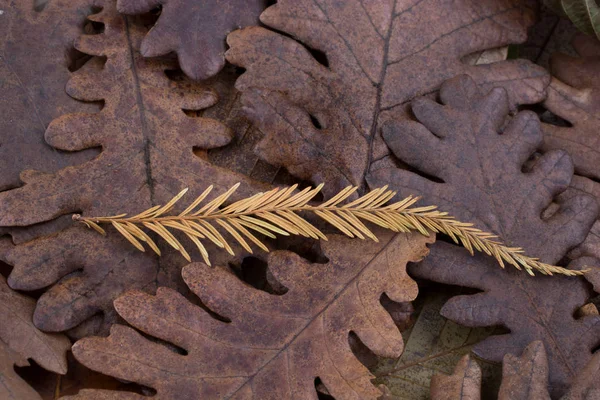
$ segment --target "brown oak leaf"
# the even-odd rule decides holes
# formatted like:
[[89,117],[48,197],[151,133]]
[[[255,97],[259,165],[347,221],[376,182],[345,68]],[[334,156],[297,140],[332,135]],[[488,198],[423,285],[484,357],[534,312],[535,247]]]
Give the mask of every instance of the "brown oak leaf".
[[0,398],[4,400],[26,400],[41,399],[38,393],[25,382],[14,370],[14,366],[24,367],[30,365],[28,359],[32,359],[40,366],[50,371],[60,374],[65,374],[67,370],[66,352],[70,349],[71,344],[67,337],[61,334],[50,334],[39,331],[31,322],[35,305],[35,301],[10,289],[1,275],[0,277]]
[[[550,400],[551,396],[548,389],[548,360],[544,344],[540,341],[534,341],[525,348],[520,357],[508,353],[503,360],[503,377],[498,396],[498,400]],[[435,375],[431,382],[431,400],[479,400],[481,388],[481,370],[476,362],[466,355],[457,365],[453,374],[449,376],[443,375]],[[596,353],[574,380],[568,392],[560,399],[565,400],[596,400],[600,398],[600,353]]]
[[81,32],[81,28],[90,9],[91,0],[53,0],[42,9],[35,9],[35,0],[24,0],[18,1],[0,0],[1,17],[0,26],[0,108],[2,114],[0,128],[0,191],[20,186],[19,174],[22,170],[31,169],[54,172],[69,165],[81,163],[92,158],[98,152],[92,149],[76,153],[59,153],[44,142],[44,131],[53,119],[65,113],[74,112],[91,112],[98,108],[94,105],[78,102],[67,95],[63,89],[69,77],[69,65],[75,62],[76,55],[71,43]]
[[[239,195],[248,195],[265,188],[246,177],[211,164],[206,157],[207,149],[225,145],[230,141],[231,131],[215,119],[187,116],[184,110],[202,110],[218,102],[214,92],[201,84],[185,80],[171,81],[164,72],[178,67],[171,59],[144,59],[137,50],[146,31],[127,17],[119,15],[110,0],[95,4],[104,8],[89,19],[104,24],[104,33],[95,35],[84,35],[75,42],[76,49],[96,57],[72,75],[66,91],[75,98],[86,101],[105,101],[101,112],[67,114],[52,121],[45,134],[46,141],[56,149],[74,151],[101,146],[102,152],[91,161],[50,174],[27,172],[22,174],[24,187],[0,193],[0,226],[22,226],[35,224],[74,212],[90,215],[107,215],[122,209],[135,214],[156,204],[164,204],[183,188],[192,187],[190,196],[198,195],[211,184],[216,184],[213,193],[222,193],[237,182],[243,183]],[[184,287],[179,271],[185,260],[179,255],[165,251],[161,258],[132,249],[127,241],[114,234],[104,238],[78,225],[54,235],[15,245],[3,256],[14,268],[8,280],[11,287],[22,290],[35,290],[51,286],[38,301],[34,316],[35,325],[47,331],[64,331],[93,316],[85,334],[105,327],[114,317],[112,300],[126,290],[133,288],[152,290],[159,285]],[[211,249],[223,258],[226,253]],[[105,313],[104,320],[95,314]]]
[[177,53],[182,70],[193,79],[206,79],[217,74],[225,64],[225,38],[228,33],[235,29],[258,24],[260,14],[266,6],[266,0],[210,0],[206,1],[188,0],[118,0],[117,5],[119,12],[126,14],[138,14],[148,12],[161,5],[162,11],[157,22],[142,42],[140,51],[143,56],[150,57],[164,55],[173,51]]
[[[559,209],[546,219],[541,214],[550,204],[554,196],[567,188],[573,174],[573,166],[568,154],[559,150],[551,151],[541,156],[529,172],[523,172],[523,164],[540,145],[542,136],[539,120],[533,112],[525,111],[505,122],[509,108],[506,92],[500,87],[483,96],[472,80],[464,75],[445,82],[440,92],[443,105],[427,99],[414,100],[412,110],[422,124],[410,121],[392,122],[383,127],[383,135],[388,145],[400,160],[436,179],[423,177],[410,171],[386,167],[378,170],[376,163],[368,180],[373,187],[385,182],[402,195],[422,195],[428,204],[436,204],[460,220],[475,223],[478,227],[496,234],[508,245],[524,247],[525,253],[551,263],[559,262],[568,250],[583,241],[597,215],[597,205],[592,197],[585,195],[576,195],[562,202]],[[461,324],[472,327],[502,325],[511,330],[509,334],[491,337],[474,346],[474,353],[481,357],[499,362],[507,352],[520,353],[527,344],[535,340],[542,340],[546,346],[550,360],[550,382],[557,392],[564,390],[576,373],[591,358],[591,351],[600,341],[600,317],[574,318],[574,311],[586,303],[592,293],[583,279],[562,279],[558,277],[532,277],[520,272],[497,268],[489,258],[479,255],[472,257],[461,248],[447,243],[437,243],[428,258],[410,271],[414,275],[438,282],[480,289],[483,293],[454,297],[442,308],[442,315]],[[599,266],[595,260],[583,259],[577,265],[587,262]]]
[[548,110],[571,123],[570,127],[558,126],[550,124],[543,124],[544,138],[544,149],[562,149],[568,151],[573,160],[576,174],[595,179],[600,179],[600,80],[598,74],[600,70],[600,42],[589,36],[582,35],[575,38],[572,44],[581,57],[573,57],[558,53],[554,54],[551,59],[551,69],[553,76],[544,105]]
[[[381,356],[398,356],[403,350],[402,336],[381,304],[382,293],[398,303],[416,298],[417,285],[406,273],[406,262],[419,260],[428,253],[426,245],[434,240],[415,234],[392,234],[382,231],[380,243],[357,241],[337,235],[322,243],[322,251],[329,261],[323,264],[311,263],[290,251],[278,251],[268,254],[269,273],[288,290],[279,296],[255,289],[222,268],[209,267],[201,263],[190,264],[183,269],[184,280],[207,308],[217,314],[216,318],[171,289],[160,288],[155,297],[135,290],[115,300],[115,306],[121,316],[135,328],[181,348],[185,356],[147,339],[131,328],[120,325],[113,326],[109,338],[85,338],[74,344],[73,351],[77,359],[90,368],[109,375],[153,388],[161,399],[285,399],[316,398],[315,379],[319,379],[333,396],[340,399],[375,399],[382,394],[370,381],[373,377],[351,352],[348,337],[353,331],[367,347]],[[80,392],[76,399],[115,399],[130,398],[127,393],[88,390]]]
[[348,185],[363,186],[367,165],[387,152],[376,136],[383,121],[405,114],[405,103],[416,96],[436,91],[444,80],[460,73],[467,73],[485,87],[500,85],[510,88],[512,103],[529,103],[542,100],[549,77],[543,69],[525,60],[505,61],[479,66],[472,66],[462,61],[463,57],[479,51],[524,41],[527,27],[532,21],[531,3],[513,0],[455,1],[444,5],[438,2],[414,0],[400,3],[390,0],[371,2],[356,0],[281,0],[261,14],[261,21],[268,26],[291,35],[294,39],[261,27],[251,27],[231,33],[228,37],[230,48],[225,55],[229,61],[246,69],[235,85],[243,92],[242,102],[247,105],[249,115],[266,135],[257,147],[258,155],[271,164],[284,166],[295,176],[315,182],[327,182],[326,195],[330,195]]

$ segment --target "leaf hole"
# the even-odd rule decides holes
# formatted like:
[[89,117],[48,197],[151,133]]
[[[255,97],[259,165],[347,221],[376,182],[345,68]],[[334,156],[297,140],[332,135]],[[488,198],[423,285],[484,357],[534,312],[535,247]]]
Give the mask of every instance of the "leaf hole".
[[185,75],[181,69],[165,69],[164,72],[168,79],[175,82],[181,82],[186,80],[186,76]]
[[329,391],[322,381],[318,376],[314,381],[314,386],[317,393],[317,398],[320,400],[335,400],[335,398],[329,394]]
[[[10,265],[2,261],[0,261],[0,275],[4,277],[6,280],[10,274],[12,272],[13,266]],[[11,240],[7,237],[5,237],[0,240]]]
[[34,0],[33,5],[33,9],[34,11],[39,13],[43,11],[46,7],[50,1],[51,0]]
[[13,368],[16,374],[26,382],[34,389],[38,392],[42,392],[50,384],[56,381],[58,375],[52,372],[46,370],[39,365],[31,358],[27,359],[30,365],[21,367],[15,365]]
[[385,310],[389,313],[393,321],[400,331],[403,331],[409,328],[413,323],[412,316],[414,312],[414,308],[411,302],[397,302],[392,300],[388,297],[386,293],[383,293],[380,298],[380,303]]
[[317,62],[327,68],[329,68],[329,61],[327,55],[322,51],[311,47],[305,44],[300,42],[309,52]]
[[238,278],[256,289],[269,293],[269,294],[280,295],[287,293],[288,288],[281,284],[276,279],[271,273],[266,262],[256,257],[250,256],[244,258],[240,266],[238,267],[231,265]]
[[555,114],[548,110],[546,110],[541,114],[540,118],[541,122],[559,127],[562,127],[569,128],[573,127],[573,124],[567,120]]
[[565,119],[555,114],[540,104],[535,104],[531,105],[523,105],[519,106],[518,111],[522,111],[527,110],[534,112],[539,116],[541,122],[552,125],[560,127],[573,127],[572,123]]
[[149,341],[163,346],[172,352],[178,355],[185,356],[189,354],[187,350],[170,342],[165,341],[163,340],[147,334],[139,330],[137,332]]
[[[105,26],[103,23],[87,19],[84,24],[83,29],[84,34],[89,35],[97,35],[103,33],[105,30]],[[101,13],[103,9],[103,7],[96,6],[92,6],[91,9],[90,15],[95,15]]]
[[357,334],[354,331],[350,331],[348,337],[348,343],[350,348],[354,355],[363,365],[369,369],[374,368],[378,362],[378,358],[376,354],[364,344]]
[[311,114],[309,114],[310,119],[313,125],[316,129],[321,130],[323,129],[322,125],[317,118],[317,117]]
[[73,47],[68,50],[66,55],[67,61],[67,67],[70,72],[74,72],[78,70],[86,64],[89,60],[93,58],[93,56],[84,53],[80,51]]

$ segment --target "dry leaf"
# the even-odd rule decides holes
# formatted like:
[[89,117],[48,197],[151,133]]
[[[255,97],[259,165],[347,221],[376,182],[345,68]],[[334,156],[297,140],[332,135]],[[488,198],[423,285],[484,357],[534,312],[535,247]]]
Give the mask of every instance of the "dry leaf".
[[92,112],[98,108],[92,104],[79,103],[65,94],[64,87],[69,77],[68,67],[75,67],[77,55],[71,44],[81,32],[81,28],[90,9],[91,0],[52,0],[43,9],[35,8],[35,0],[22,0],[16,1],[0,0],[0,33],[0,109],[2,113],[0,124],[0,191],[20,186],[19,174],[24,170],[33,169],[48,172],[54,172],[69,165],[77,164],[92,158],[98,151],[91,149],[76,153],[58,153],[44,142],[44,130],[53,119],[67,112]]
[[600,179],[600,133],[598,129],[600,125],[600,78],[598,74],[600,70],[600,41],[580,34],[572,43],[581,57],[573,57],[558,53],[553,55],[551,61],[551,69],[554,77],[548,89],[548,96],[543,105],[553,113],[569,122],[572,126],[567,127],[548,124],[543,124],[544,138],[544,150],[561,149],[567,150],[573,159],[576,174],[595,179]]
[[[447,288],[441,288],[437,285],[431,288],[424,288],[419,284],[419,295],[415,302],[415,308],[418,313],[415,324],[401,333],[406,346],[401,356],[396,359],[386,359],[380,358],[376,366],[370,369],[377,378],[376,383],[381,383],[390,389],[390,399],[428,399],[430,383],[433,376],[441,372],[450,374],[463,355],[468,354],[473,346],[493,333],[494,328],[470,328],[459,325],[440,316],[440,310],[448,299],[464,291]],[[498,371],[494,364],[485,364],[485,382],[498,380]]]
[[[597,214],[597,205],[591,197],[582,195],[574,196],[562,203],[558,211],[545,220],[541,218],[542,213],[551,203],[553,196],[567,188],[572,177],[573,169],[569,156],[563,151],[548,152],[538,159],[530,172],[522,172],[523,164],[543,140],[537,115],[524,111],[506,123],[508,108],[507,96],[503,89],[495,89],[483,97],[470,78],[462,76],[453,79],[444,84],[441,90],[442,105],[423,99],[413,101],[413,112],[424,125],[414,122],[391,123],[384,128],[383,136],[393,152],[403,161],[437,181],[395,168],[373,169],[368,184],[375,186],[384,181],[401,194],[412,193],[417,194],[464,219],[497,234],[510,245],[522,246],[526,253],[548,262],[558,262],[566,252],[584,239]],[[576,309],[588,302],[592,292],[583,280],[533,278],[507,270],[492,271],[488,260],[459,253],[461,249],[446,243],[438,243],[433,247],[429,258],[409,271],[417,276],[438,282],[480,289],[483,293],[452,298],[442,309],[442,315],[461,324],[472,327],[502,325],[511,330],[510,334],[490,337],[475,346],[474,351],[480,357],[499,362],[507,352],[520,353],[527,344],[534,340],[542,340],[547,348],[550,361],[550,381],[557,393],[563,392],[573,377],[591,357],[591,349],[597,345],[600,331],[600,318],[594,316],[578,319],[573,316]],[[584,259],[578,265],[599,266],[595,260]]]
[[[180,347],[185,356],[146,339],[131,328],[115,324],[108,338],[86,338],[75,344],[73,351],[78,360],[94,370],[153,388],[161,399],[215,399],[230,398],[283,399],[316,398],[315,381],[317,376],[333,396],[340,399],[375,399],[382,394],[370,381],[373,377],[349,349],[348,334],[353,331],[366,346],[379,355],[397,357],[403,350],[402,338],[390,316],[381,305],[380,299],[383,293],[398,302],[413,300],[417,293],[416,283],[405,274],[406,262],[422,259],[427,253],[426,243],[433,241],[418,234],[383,234],[377,244],[336,236],[322,243],[323,252],[329,261],[324,264],[312,264],[291,252],[280,251],[269,254],[269,269],[275,279],[288,290],[283,294],[271,294],[252,288],[225,270],[198,263],[186,266],[182,273],[188,286],[217,317],[212,316],[173,290],[160,288],[155,297],[135,290],[116,300],[115,306],[122,317],[137,329]],[[75,398],[82,399],[100,398],[113,399],[128,398],[126,393],[85,391]]]
[[197,80],[210,78],[215,75],[225,66],[225,36],[232,30],[259,24],[258,16],[265,8],[266,0],[210,0],[206,1],[188,0],[118,0],[117,5],[118,11],[125,14],[138,14],[148,12],[159,6],[163,7],[158,21],[143,41],[141,45],[141,54],[146,57],[153,57],[167,54],[173,51],[177,53],[182,70],[190,77]]
[[[52,121],[44,137],[55,149],[76,151],[101,145],[102,153],[91,161],[50,174],[27,173],[22,176],[24,187],[0,193],[0,226],[25,226],[50,220],[60,215],[83,211],[84,215],[103,215],[121,208],[137,212],[169,199],[183,187],[204,188],[213,182],[218,193],[238,182],[250,192],[266,188],[243,176],[213,165],[206,159],[206,150],[228,144],[231,136],[229,129],[214,119],[187,116],[184,110],[204,110],[218,101],[213,91],[201,84],[185,80],[171,81],[164,72],[178,68],[172,59],[144,59],[137,50],[145,32],[134,20],[119,15],[111,1],[105,1],[103,11],[91,16],[91,20],[104,24],[104,33],[96,35],[83,35],[74,43],[80,51],[96,56],[74,74],[67,85],[67,92],[75,98],[86,101],[105,101],[104,107],[99,113],[65,115]],[[4,257],[14,268],[8,280],[11,287],[22,290],[34,290],[52,286],[39,299],[34,316],[35,325],[48,331],[64,331],[93,316],[88,325],[79,335],[101,330],[114,319],[112,300],[126,290],[133,288],[152,290],[159,285],[185,287],[180,277],[181,258],[167,255],[159,261],[153,255],[132,251],[127,243],[114,234],[102,240],[78,225],[57,234],[15,246]]]
[[328,0],[318,3],[307,0],[282,0],[261,14],[261,23],[293,36],[296,40],[261,27],[250,27],[228,35],[229,49],[226,56],[229,61],[247,70],[235,84],[241,91],[251,117],[266,135],[257,147],[258,154],[269,163],[284,166],[295,176],[315,182],[327,182],[330,195],[348,185],[363,185],[365,172],[370,162],[385,153],[385,146],[377,141],[377,133],[383,121],[404,114],[404,104],[415,96],[435,91],[444,80],[460,73],[468,73],[484,86],[501,85],[510,88],[511,103],[529,103],[543,99],[548,76],[543,69],[523,60],[473,66],[463,63],[462,58],[476,52],[523,41],[532,16],[529,2],[509,0],[463,1],[447,3],[447,8],[436,2],[413,1],[400,4],[389,0],[375,2]]
[[64,335],[44,333],[33,326],[32,319],[35,301],[25,296],[13,291],[7,286],[4,278],[0,275],[0,398],[4,400],[29,400],[42,398],[31,387],[16,374],[14,366],[24,367],[30,365],[28,359],[32,359],[41,367],[59,374],[65,374],[67,370],[66,352],[71,348],[70,341]]
[[[527,346],[520,357],[510,354],[505,355],[503,362],[503,379],[498,395],[498,400],[550,400],[550,396],[548,388],[548,362],[544,344],[540,341],[535,341]],[[438,375],[433,378],[431,384],[431,400],[479,400],[481,387],[481,371],[476,362],[466,355],[457,365],[453,374],[449,376],[443,375]],[[600,396],[600,388],[598,384],[600,376],[600,353],[596,353],[582,371],[576,377],[567,394],[560,398],[563,400],[598,400]]]

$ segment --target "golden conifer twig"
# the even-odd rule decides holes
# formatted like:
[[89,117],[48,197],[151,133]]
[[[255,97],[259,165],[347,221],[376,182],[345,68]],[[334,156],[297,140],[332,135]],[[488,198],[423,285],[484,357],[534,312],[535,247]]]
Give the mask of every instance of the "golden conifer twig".
[[269,250],[251,230],[275,239],[275,235],[300,235],[317,239],[328,240],[323,233],[301,216],[299,212],[314,213],[349,237],[367,238],[379,241],[363,220],[396,232],[417,231],[429,237],[430,232],[445,234],[464,247],[473,255],[475,250],[494,257],[503,269],[506,263],[518,269],[524,269],[532,276],[535,270],[546,275],[559,274],[571,276],[582,275],[585,271],[572,270],[547,264],[525,255],[520,247],[509,247],[497,240],[497,236],[480,230],[469,223],[461,222],[434,206],[413,207],[420,197],[409,196],[400,201],[387,204],[397,194],[386,186],[371,191],[355,200],[343,204],[359,187],[348,186],[330,199],[318,205],[308,204],[322,190],[323,184],[296,192],[297,185],[286,188],[276,188],[267,192],[262,192],[222,207],[240,185],[236,184],[227,191],[201,206],[214,187],[209,187],[178,215],[166,215],[189,189],[184,189],[166,204],[152,207],[136,215],[129,217],[125,214],[106,217],[85,217],[77,214],[72,217],[103,235],[107,234],[99,224],[110,223],[131,243],[141,251],[145,250],[142,242],[146,244],[160,256],[160,250],[153,240],[141,227],[154,232],[182,254],[190,262],[191,258],[181,242],[171,233],[170,229],[182,232],[195,244],[206,263],[210,265],[209,255],[202,241],[209,241],[233,254],[233,250],[217,227],[221,228],[245,249],[252,254],[248,240],[264,250]]

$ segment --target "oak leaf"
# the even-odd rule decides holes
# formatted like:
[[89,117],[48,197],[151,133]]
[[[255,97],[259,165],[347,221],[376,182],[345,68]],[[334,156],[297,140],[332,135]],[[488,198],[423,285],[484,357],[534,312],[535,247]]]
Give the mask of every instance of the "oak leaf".
[[65,113],[74,112],[90,112],[96,109],[95,105],[78,102],[65,94],[64,87],[69,77],[68,67],[76,63],[76,55],[71,43],[81,32],[81,28],[91,7],[91,0],[61,0],[51,1],[42,9],[36,9],[34,0],[11,1],[1,0],[0,7],[2,11],[0,27],[0,108],[2,112],[0,123],[0,191],[20,186],[19,174],[26,169],[54,172],[69,165],[81,163],[93,157],[98,152],[91,149],[77,153],[59,154],[44,142],[44,131],[53,119]]
[[[83,35],[75,43],[77,50],[95,57],[73,74],[67,85],[69,96],[86,101],[105,101],[101,112],[67,114],[52,121],[45,134],[46,141],[56,149],[74,151],[101,146],[102,152],[91,161],[50,174],[30,172],[22,174],[24,187],[0,193],[0,226],[25,226],[50,220],[64,214],[82,211],[84,215],[110,214],[121,208],[137,212],[167,201],[183,187],[203,188],[215,183],[214,193],[221,193],[237,182],[243,183],[240,194],[265,188],[246,177],[211,164],[206,157],[207,149],[223,146],[231,140],[231,131],[215,119],[187,116],[184,110],[203,110],[218,102],[214,92],[203,85],[186,80],[171,81],[164,72],[178,68],[172,59],[144,59],[137,51],[146,30],[127,17],[119,15],[111,1],[95,3],[104,9],[89,18],[104,25],[104,32],[96,35]],[[23,290],[35,290],[51,286],[38,301],[34,317],[35,326],[48,331],[64,331],[101,312],[105,318],[93,317],[83,332],[103,330],[115,316],[111,301],[129,288],[151,290],[159,285],[184,287],[179,272],[184,259],[167,252],[161,259],[130,249],[128,243],[115,235],[103,239],[79,226],[73,226],[54,235],[16,245],[2,257],[15,268],[7,280],[12,288]]]
[[[311,263],[288,250],[269,253],[269,272],[288,291],[277,295],[254,289],[223,269],[210,267],[200,263],[190,264],[183,269],[184,281],[210,311],[218,315],[218,320],[171,289],[162,288],[153,296],[137,291],[130,292],[115,300],[115,306],[121,316],[134,327],[183,349],[185,356],[147,339],[131,328],[115,324],[108,338],[85,338],[74,344],[73,351],[78,360],[94,370],[153,388],[161,399],[223,399],[228,398],[283,399],[316,398],[315,381],[318,377],[333,396],[345,399],[375,399],[382,394],[370,381],[373,377],[351,352],[348,337],[352,331],[375,353],[384,356],[399,356],[403,347],[401,335],[379,300],[384,292],[392,300],[400,302],[415,299],[417,292],[416,283],[406,275],[406,262],[422,259],[427,253],[426,245],[434,240],[417,234],[390,234],[383,232],[379,244],[336,236],[322,243],[323,254],[329,259],[325,264]],[[128,398],[126,393],[93,391],[81,391],[77,399],[107,398],[114,399]]]
[[9,289],[4,278],[0,276],[0,337],[0,398],[7,400],[26,400],[41,399],[40,395],[15,373],[14,366],[24,367],[30,365],[28,359],[32,359],[40,366],[50,371],[60,374],[65,374],[67,370],[66,352],[70,349],[71,344],[67,337],[61,334],[51,334],[42,332],[35,327],[31,321],[36,301]]
[[[498,396],[498,400],[547,400],[551,398],[548,388],[548,360],[544,344],[540,341],[534,341],[526,347],[519,357],[508,353],[503,360],[503,377]],[[466,354],[457,365],[453,374],[449,376],[443,375],[435,375],[431,382],[431,400],[480,400],[481,382],[481,371],[476,362]],[[568,392],[560,399],[565,400],[597,400],[600,396],[600,388],[598,384],[600,376],[600,353],[596,353],[575,379]]]
[[[583,241],[597,215],[597,204],[590,196],[576,195],[564,201],[550,217],[542,219],[542,213],[550,204],[554,196],[567,188],[573,175],[572,161],[564,151],[555,150],[542,155],[529,172],[522,172],[524,163],[543,141],[539,120],[535,114],[525,111],[505,122],[509,110],[506,92],[498,87],[483,96],[470,78],[461,75],[445,83],[440,92],[443,105],[424,99],[414,100],[411,110],[423,124],[411,121],[391,122],[383,128],[383,135],[388,145],[398,158],[431,178],[426,178],[410,171],[386,167],[378,170],[376,163],[368,180],[373,187],[384,181],[401,194],[410,193],[420,195],[443,210],[450,210],[457,218],[473,222],[478,226],[496,234],[509,246],[518,244],[529,254],[546,262],[558,262],[568,250]],[[584,280],[534,277],[498,269],[492,271],[490,262],[479,256],[471,257],[456,246],[445,243],[437,243],[426,260],[409,271],[416,276],[444,283],[479,289],[484,293],[454,297],[442,308],[442,315],[461,324],[472,327],[504,325],[511,333],[488,338],[474,347],[474,353],[483,358],[499,362],[507,352],[520,353],[527,344],[534,340],[542,340],[546,346],[550,360],[550,382],[557,393],[563,391],[576,373],[591,358],[591,349],[597,345],[600,331],[600,317],[574,318],[574,311],[586,303],[592,293]],[[579,268],[586,262],[593,267],[599,265],[593,258],[578,261]]]
[[583,34],[575,38],[572,44],[581,57],[573,57],[558,53],[554,54],[551,59],[551,69],[553,76],[544,105],[548,110],[569,122],[571,126],[558,126],[547,123],[543,124],[544,140],[544,150],[557,149],[563,149],[569,152],[573,160],[576,174],[595,179],[600,179],[600,133],[597,128],[600,124],[600,80],[597,75],[600,68],[600,42]]
[[[438,284],[431,287],[419,284],[419,296],[414,302],[416,314],[414,325],[402,331],[403,340],[405,344],[403,354],[396,359],[387,359],[381,358],[370,369],[377,378],[375,382],[383,384],[388,388],[391,399],[395,395],[403,399],[417,399],[428,398],[430,383],[433,376],[440,373],[452,373],[456,364],[462,357],[470,352],[472,347],[493,333],[496,328],[471,328],[462,326],[448,320],[439,314],[444,304],[452,297],[465,291],[460,288],[440,288]],[[493,379],[497,380],[497,368],[491,363],[484,363],[486,382]]]
[[383,121],[404,114],[405,103],[415,96],[436,91],[444,80],[460,73],[468,73],[483,86],[502,85],[510,88],[512,103],[529,103],[542,100],[549,77],[543,69],[524,60],[499,62],[482,66],[472,66],[461,61],[463,57],[482,50],[524,41],[527,27],[532,21],[531,3],[511,0],[475,1],[469,0],[447,3],[447,8],[435,2],[413,1],[400,3],[389,0],[375,2],[331,0],[316,2],[308,0],[283,0],[265,10],[261,15],[261,22],[296,39],[261,27],[251,27],[231,33],[228,37],[230,48],[225,55],[229,61],[246,69],[235,85],[243,93],[242,102],[247,105],[249,115],[266,135],[257,146],[258,155],[271,164],[284,166],[295,176],[318,183],[327,182],[327,197],[349,185],[363,186],[365,173],[370,162],[386,152],[384,145],[378,141],[377,134]]
[[231,0],[223,1],[211,0],[207,1],[187,0],[118,0],[117,5],[118,11],[125,14],[138,14],[148,12],[161,5],[162,11],[157,22],[144,39],[141,45],[140,51],[143,56],[150,57],[164,55],[173,51],[177,53],[182,70],[190,77],[197,80],[206,79],[215,75],[225,66],[225,36],[233,30],[260,23],[258,17],[265,7],[266,0]]

